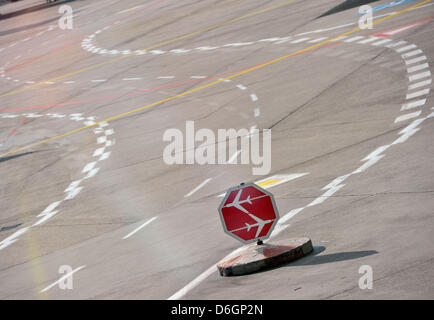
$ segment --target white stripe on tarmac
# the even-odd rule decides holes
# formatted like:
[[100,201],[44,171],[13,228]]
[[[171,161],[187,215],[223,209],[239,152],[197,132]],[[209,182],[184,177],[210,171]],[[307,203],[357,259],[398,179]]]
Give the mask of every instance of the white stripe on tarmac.
[[409,80],[410,82],[424,78],[428,77],[432,76],[431,75],[430,71],[426,71],[426,72],[419,73],[411,76],[409,76]]
[[405,64],[408,65],[418,62],[423,61],[427,59],[426,56],[422,56],[408,60],[405,61]]
[[425,64],[416,65],[418,66],[411,67],[407,69],[407,72],[410,73],[421,70],[429,68],[428,63],[423,63]]
[[63,276],[58,280],[44,289],[39,292],[42,293],[47,291],[64,280],[73,275],[73,274],[86,267],[87,266],[83,265],[68,273]]
[[416,98],[421,96],[429,94],[430,90],[431,89],[422,89],[424,90],[420,90],[412,93],[407,94],[406,98],[407,100],[410,99]]
[[158,216],[154,217],[148,220],[147,221],[124,237],[123,236],[123,240],[127,239],[143,228],[148,225],[156,219],[159,217],[156,217]]
[[406,53],[401,55],[402,58],[405,59],[409,57],[414,56],[418,54],[422,53],[422,50],[418,49],[410,52],[408,52]]
[[213,179],[211,178],[209,178],[205,180],[195,188],[183,197],[185,198],[189,197],[195,193],[203,187]]
[[416,48],[418,47],[414,44],[409,45],[395,50],[397,51],[396,52],[400,53],[406,51]]
[[406,114],[396,118],[394,122],[396,123],[407,120],[412,119],[418,117],[421,113],[423,111],[417,111],[417,112]]
[[422,99],[420,100],[419,100],[407,103],[402,106],[401,111],[407,110],[422,106],[426,103],[426,99]]
[[418,82],[409,86],[408,89],[410,90],[414,89],[428,85],[429,85],[433,82],[431,81],[433,80],[429,79],[424,81]]

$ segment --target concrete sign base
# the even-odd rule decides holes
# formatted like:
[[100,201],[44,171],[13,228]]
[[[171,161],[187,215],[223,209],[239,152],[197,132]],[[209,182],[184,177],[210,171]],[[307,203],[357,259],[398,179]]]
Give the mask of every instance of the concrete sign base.
[[293,261],[306,255],[313,251],[312,241],[308,238],[303,237],[301,238],[294,238],[277,241],[270,243],[265,243],[253,246],[246,249],[236,256],[228,259],[218,264],[217,267],[221,276],[235,276],[253,273],[263,269],[275,267]]

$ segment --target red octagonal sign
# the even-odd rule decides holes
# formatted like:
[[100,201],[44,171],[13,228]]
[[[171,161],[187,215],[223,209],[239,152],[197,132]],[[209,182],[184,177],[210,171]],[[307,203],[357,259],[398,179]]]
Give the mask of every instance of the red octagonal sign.
[[225,232],[244,243],[250,243],[259,240],[267,239],[270,235],[279,218],[278,211],[272,194],[253,183],[248,183],[232,188],[228,190],[224,199],[218,208],[223,226]]

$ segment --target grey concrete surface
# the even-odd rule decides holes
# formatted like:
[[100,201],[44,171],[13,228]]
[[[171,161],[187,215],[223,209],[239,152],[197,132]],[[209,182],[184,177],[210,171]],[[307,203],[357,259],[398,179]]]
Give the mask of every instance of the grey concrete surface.
[[[408,68],[428,62],[428,67],[409,75],[432,70],[434,46],[432,39],[434,5],[408,11],[376,24],[372,30],[361,30],[347,37],[370,35],[412,26],[385,39],[416,46],[399,54],[392,48],[354,42],[332,42],[306,52],[297,52],[323,37],[333,37],[357,28],[357,8],[315,19],[343,1],[331,0],[259,1],[226,0],[140,1],[62,1],[46,6],[44,1],[26,0],[0,6],[1,14],[15,13],[7,19],[0,18],[0,65],[5,75],[0,81],[0,154],[83,127],[84,118],[94,117],[97,122],[196,88],[202,89],[109,122],[109,158],[97,162],[98,174],[81,182],[82,189],[73,199],[61,202],[54,217],[19,236],[17,241],[0,250],[0,299],[166,299],[178,293],[183,299],[433,299],[434,225],[433,215],[434,169],[432,90],[424,95],[425,105],[401,112],[407,94],[433,87],[431,82],[413,90],[408,86],[431,78],[409,81]],[[311,237],[315,253],[290,264],[266,272],[233,278],[219,277],[215,264],[242,244],[223,233],[217,211],[221,192],[241,182],[255,181],[278,174],[310,173],[268,189],[274,194],[281,217],[301,206],[306,208],[285,223],[290,225],[274,238]],[[71,182],[83,179],[82,168],[100,158],[94,155],[101,132],[92,127],[0,158],[0,242],[34,223],[49,205],[63,199]],[[186,120],[195,120],[196,128],[272,128],[271,172],[264,176],[252,176],[252,165],[167,165],[163,160],[163,132],[173,127],[184,131]],[[416,133],[380,153],[385,156],[364,171],[349,176],[338,191],[315,206],[306,206],[326,192],[324,188],[337,177],[349,174],[367,162],[364,158],[403,135],[399,132],[418,119],[424,119]],[[61,266],[85,267],[73,274],[73,290],[63,290],[54,284],[62,275],[58,271]],[[69,4],[76,14],[72,31],[57,28],[60,5]],[[373,290],[361,290],[358,286],[362,264],[373,267]],[[218,79],[295,52],[299,53],[217,84],[202,88]],[[200,47],[218,47],[213,49],[174,53],[134,55],[122,54],[122,50],[188,50]],[[81,48],[82,40],[93,34],[93,46],[117,53],[97,54]],[[426,60],[407,65],[401,54],[419,49]],[[417,1],[376,12],[375,17],[405,9],[422,1]],[[421,110],[417,117],[395,123],[396,117]],[[284,43],[258,40],[289,36],[293,37]],[[211,181],[187,198],[187,194],[210,177]],[[157,218],[127,238],[123,239],[153,217]],[[377,1],[373,6],[389,2]]]

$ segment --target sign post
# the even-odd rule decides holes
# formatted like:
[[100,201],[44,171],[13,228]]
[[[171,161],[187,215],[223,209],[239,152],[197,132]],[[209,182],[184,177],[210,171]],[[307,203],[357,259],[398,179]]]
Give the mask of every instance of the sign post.
[[310,253],[313,249],[311,240],[307,238],[293,238],[273,244],[268,243],[264,244],[263,241],[269,238],[279,218],[279,214],[277,208],[274,198],[272,194],[253,183],[243,184],[229,189],[218,209],[223,227],[225,233],[245,244],[250,244],[256,242],[256,246],[251,246],[242,251],[236,257],[231,257],[217,265],[218,270],[222,276],[240,275],[255,272],[262,269],[270,267],[275,267],[283,263],[286,263]]

